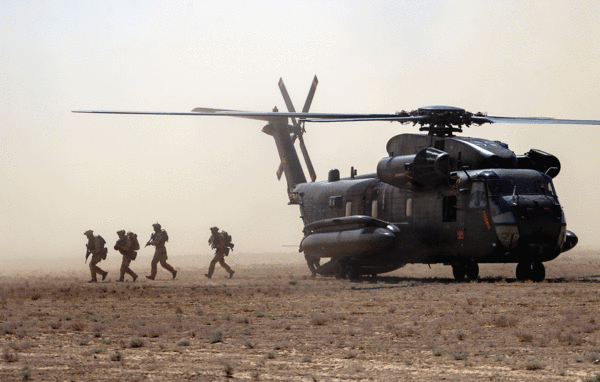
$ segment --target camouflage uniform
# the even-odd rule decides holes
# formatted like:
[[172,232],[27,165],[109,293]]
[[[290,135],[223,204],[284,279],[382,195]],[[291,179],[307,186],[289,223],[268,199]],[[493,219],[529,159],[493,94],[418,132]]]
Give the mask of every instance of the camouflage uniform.
[[84,233],[88,238],[88,242],[87,246],[88,254],[86,254],[86,261],[88,255],[92,254],[89,266],[91,274],[91,280],[88,282],[97,282],[97,274],[102,274],[102,280],[104,281],[108,273],[97,266],[99,262],[106,259],[107,253],[107,249],[104,245],[103,240],[98,236],[94,236],[92,230],[89,230]]
[[320,258],[317,256],[313,256],[305,254],[305,260],[307,261],[307,265],[311,273],[311,277],[315,277],[320,267]]
[[151,263],[151,275],[145,277],[154,281],[157,273],[157,265],[160,261],[161,266],[167,270],[172,273],[173,280],[176,278],[177,272],[173,267],[166,262],[168,258],[167,253],[165,246],[165,242],[169,239],[165,230],[161,230],[161,225],[157,223],[152,225],[155,231],[152,235],[150,241],[146,244],[155,246],[155,253]]
[[210,263],[208,273],[204,275],[210,279],[213,275],[216,264],[219,263],[229,274],[230,279],[235,272],[225,263],[224,258],[226,256],[229,254],[229,248],[226,246],[222,236],[217,227],[212,227],[211,230],[212,234],[208,241],[212,248],[216,250],[214,257]]
[[133,233],[130,232],[127,236],[124,230],[117,231],[119,238],[114,247],[114,249],[118,251],[123,255],[122,262],[120,270],[120,278],[116,281],[123,282],[126,273],[132,276],[134,283],[138,277],[130,268],[131,261],[135,259],[137,254],[133,248],[133,242],[131,236]]

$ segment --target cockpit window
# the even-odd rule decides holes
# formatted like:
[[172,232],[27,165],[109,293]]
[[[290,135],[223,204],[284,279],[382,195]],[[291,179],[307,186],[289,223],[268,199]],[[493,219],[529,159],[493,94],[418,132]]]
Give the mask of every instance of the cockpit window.
[[488,180],[488,186],[490,195],[493,196],[512,195],[514,190],[513,181],[510,179],[494,179],[492,180]]
[[531,179],[533,178],[526,179],[518,178],[516,179],[488,179],[488,185],[489,191],[491,196],[502,196],[511,195],[515,193],[518,195],[554,195],[552,184],[549,182],[545,183],[542,179]]
[[469,208],[486,208],[486,198],[485,187],[483,182],[473,182],[471,189],[471,194],[469,202]]

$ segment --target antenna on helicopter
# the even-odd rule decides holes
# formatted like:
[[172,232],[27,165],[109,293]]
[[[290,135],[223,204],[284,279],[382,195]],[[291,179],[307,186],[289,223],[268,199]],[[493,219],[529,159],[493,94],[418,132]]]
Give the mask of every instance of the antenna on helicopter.
[[[292,143],[295,143],[296,139],[298,139],[300,143],[299,144],[312,182],[315,182],[316,178],[316,174],[304,142],[303,135],[305,131],[304,125],[304,121],[301,122],[294,117],[291,118],[292,124],[291,128],[292,130]],[[317,76],[315,75],[302,111],[302,113],[307,113],[310,108],[318,82]],[[279,79],[279,87],[289,112],[294,113],[296,112],[286,88],[283,82],[282,78]],[[277,172],[277,177],[279,181],[283,172],[283,165],[281,162]]]

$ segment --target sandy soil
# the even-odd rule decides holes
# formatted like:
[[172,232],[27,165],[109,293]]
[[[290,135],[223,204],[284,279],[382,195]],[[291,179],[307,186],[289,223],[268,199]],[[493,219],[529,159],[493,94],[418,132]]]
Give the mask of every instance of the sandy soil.
[[70,267],[68,273],[45,265],[5,268],[0,277],[0,380],[87,380],[153,381],[172,380],[207,381],[228,380],[297,381],[428,381],[432,380],[481,381],[592,381],[600,371],[600,260],[596,253],[575,251],[547,264],[547,280],[541,283],[514,281],[514,265],[481,265],[481,279],[476,282],[454,283],[450,267],[412,265],[375,279],[367,278],[357,282],[320,277],[311,279],[305,266],[296,260],[290,264],[251,264],[234,257],[231,261],[236,273],[230,280],[219,267],[211,281],[204,277],[208,256],[198,261],[172,256],[169,261],[180,271],[175,281],[168,272],[160,269],[156,282],[143,279],[149,267],[147,257],[138,258],[131,267],[142,276],[137,282],[115,283],[118,274],[117,261],[105,264],[109,273],[106,283],[88,284],[89,275],[84,263]]

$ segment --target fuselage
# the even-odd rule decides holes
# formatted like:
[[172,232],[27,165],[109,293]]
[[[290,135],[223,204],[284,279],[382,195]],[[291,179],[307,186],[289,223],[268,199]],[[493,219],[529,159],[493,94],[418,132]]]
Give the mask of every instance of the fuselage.
[[[520,169],[487,169],[459,171],[452,172],[449,181],[435,187],[425,187],[408,182],[402,187],[392,186],[379,180],[376,176],[362,178],[299,184],[293,192],[300,207],[301,215],[305,225],[319,221],[347,216],[367,216],[393,224],[399,231],[392,246],[369,256],[355,256],[355,261],[362,257],[365,262],[376,257],[387,257],[386,264],[397,267],[405,263],[444,263],[449,264],[461,262],[491,263],[500,262],[543,262],[556,258],[563,249],[566,233],[566,222],[550,177],[536,170]],[[324,253],[319,257],[329,257]]]

